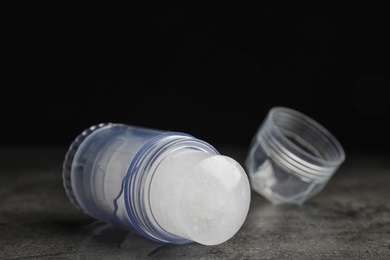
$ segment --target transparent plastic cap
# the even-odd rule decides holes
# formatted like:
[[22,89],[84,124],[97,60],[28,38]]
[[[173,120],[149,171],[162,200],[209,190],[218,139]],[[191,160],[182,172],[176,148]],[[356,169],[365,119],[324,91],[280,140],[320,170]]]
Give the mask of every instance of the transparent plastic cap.
[[345,159],[345,153],[342,147],[336,138],[326,129],[321,125],[309,117],[295,110],[284,107],[274,107],[268,113],[252,140],[246,159],[245,164],[250,178],[251,188],[274,204],[282,204],[286,203],[295,204],[302,204],[310,198],[319,193],[344,161]]

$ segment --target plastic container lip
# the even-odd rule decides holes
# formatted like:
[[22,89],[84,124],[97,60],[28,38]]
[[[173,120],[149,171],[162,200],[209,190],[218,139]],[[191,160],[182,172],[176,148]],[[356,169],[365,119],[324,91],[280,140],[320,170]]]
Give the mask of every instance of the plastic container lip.
[[[124,178],[123,187],[125,206],[128,215],[134,225],[134,228],[141,234],[152,240],[165,243],[168,242],[182,244],[192,243],[193,241],[183,238],[177,236],[169,233],[159,226],[155,221],[154,216],[150,217],[143,213],[143,209],[151,212],[149,201],[145,202],[145,196],[147,201],[149,198],[149,191],[144,194],[143,190],[138,202],[134,200],[135,195],[130,193],[130,190],[136,190],[136,184],[142,184],[138,186],[142,188],[147,177],[153,177],[154,171],[152,167],[158,160],[164,158],[164,151],[171,149],[180,149],[185,147],[192,148],[215,154],[220,154],[214,147],[203,141],[198,139],[190,139],[194,136],[179,132],[167,132],[148,142],[138,153],[129,167],[126,175]],[[149,174],[141,174],[144,169],[148,169]],[[152,156],[150,160],[144,159],[148,156]],[[196,147],[193,145],[195,144],[199,145]],[[150,186],[145,187],[149,188]]]
[[[272,128],[273,134],[277,134],[281,138],[298,152],[303,154],[312,160],[316,161],[320,164],[327,165],[330,167],[339,166],[345,159],[345,153],[343,148],[339,142],[334,135],[329,132],[326,128],[308,116],[300,112],[286,107],[279,106],[271,108],[269,115],[269,119],[272,123]],[[338,154],[338,158],[334,160],[327,160],[314,155],[306,151],[287,138],[285,134],[280,130],[275,118],[282,114],[287,114],[291,116],[295,119],[300,119],[304,121],[314,127],[315,129],[324,134],[325,137],[329,140],[336,150]]]

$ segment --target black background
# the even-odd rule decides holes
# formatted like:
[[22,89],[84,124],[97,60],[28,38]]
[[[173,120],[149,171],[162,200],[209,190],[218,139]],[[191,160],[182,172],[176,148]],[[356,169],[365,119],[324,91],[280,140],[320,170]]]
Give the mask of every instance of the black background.
[[305,113],[323,125],[337,137],[348,153],[354,151],[372,152],[389,150],[390,89],[389,66],[388,14],[384,5],[373,2],[315,1],[174,1],[79,1],[75,3],[63,1],[38,5],[18,6],[7,24],[9,35],[2,40],[10,45],[2,51],[11,58],[5,62],[1,107],[2,119],[0,141],[2,145],[18,144],[67,145],[85,128],[101,122],[115,122],[189,133],[216,146],[226,144],[247,146],[269,110],[275,106],[286,106]]

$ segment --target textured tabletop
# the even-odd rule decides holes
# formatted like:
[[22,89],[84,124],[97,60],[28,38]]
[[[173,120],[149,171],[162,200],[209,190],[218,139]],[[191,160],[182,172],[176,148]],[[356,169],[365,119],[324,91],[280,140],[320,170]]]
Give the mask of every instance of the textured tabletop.
[[[67,148],[61,147],[2,147],[0,151],[0,259],[199,259],[390,259],[390,157],[386,155],[347,154],[346,161],[321,192],[302,206],[286,205],[280,206],[272,205],[257,193],[252,193],[251,207],[244,225],[234,237],[226,242],[215,246],[205,246],[195,243],[183,245],[161,244],[95,220],[78,211],[69,201],[63,189],[61,175],[63,158]],[[246,153],[245,148],[235,147],[220,147],[220,153],[231,156],[242,164]]]

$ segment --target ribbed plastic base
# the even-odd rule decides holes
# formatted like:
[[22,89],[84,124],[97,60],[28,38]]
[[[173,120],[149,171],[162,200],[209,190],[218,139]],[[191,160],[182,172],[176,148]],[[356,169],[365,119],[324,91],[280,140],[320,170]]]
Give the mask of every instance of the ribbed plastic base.
[[63,165],[63,173],[62,171],[63,184],[66,193],[72,203],[80,210],[84,212],[83,210],[78,203],[74,195],[74,193],[72,189],[71,180],[71,173],[72,165],[74,157],[82,142],[91,134],[98,129],[111,124],[112,123],[103,123],[96,125],[92,126],[85,130],[78,136],[76,138],[72,143],[65,156],[65,159]]

